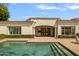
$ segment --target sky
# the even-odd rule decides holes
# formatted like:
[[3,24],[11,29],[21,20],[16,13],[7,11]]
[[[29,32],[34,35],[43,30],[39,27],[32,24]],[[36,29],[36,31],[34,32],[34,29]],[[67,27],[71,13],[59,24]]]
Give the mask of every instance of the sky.
[[79,3],[10,3],[9,5],[8,3],[8,8],[10,13],[10,17],[9,20],[14,21],[24,21],[28,19],[29,18],[37,17],[42,18],[57,18],[66,19],[64,20],[68,19],[66,20],[74,18],[79,18]]

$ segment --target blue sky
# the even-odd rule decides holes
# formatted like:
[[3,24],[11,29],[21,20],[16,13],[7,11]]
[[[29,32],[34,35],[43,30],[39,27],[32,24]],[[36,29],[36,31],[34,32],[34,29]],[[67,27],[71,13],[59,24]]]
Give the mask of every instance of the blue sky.
[[42,17],[50,18],[54,18],[52,17],[56,18],[67,19],[75,18],[79,18],[79,3],[18,3],[20,4],[16,3],[12,3],[8,5],[8,7],[10,14],[10,20],[15,21],[23,21],[31,17],[41,17],[44,18]]

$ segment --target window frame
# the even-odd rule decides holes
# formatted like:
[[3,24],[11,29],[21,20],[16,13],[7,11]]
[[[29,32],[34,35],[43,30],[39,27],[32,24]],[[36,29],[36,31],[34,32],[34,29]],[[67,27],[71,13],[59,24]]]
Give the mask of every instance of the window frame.
[[21,26],[8,26],[10,36],[11,35],[21,35],[22,34],[21,30],[22,32]]
[[[75,35],[75,26],[64,26],[66,27],[62,26],[61,29],[61,34],[65,36],[71,35]],[[70,28],[70,29],[69,30],[69,28]]]

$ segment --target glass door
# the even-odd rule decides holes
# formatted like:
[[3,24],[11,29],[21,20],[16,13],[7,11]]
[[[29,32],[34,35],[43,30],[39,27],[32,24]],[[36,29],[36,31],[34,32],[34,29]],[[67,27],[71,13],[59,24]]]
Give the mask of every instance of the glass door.
[[51,34],[50,28],[41,28],[41,36],[50,36]]

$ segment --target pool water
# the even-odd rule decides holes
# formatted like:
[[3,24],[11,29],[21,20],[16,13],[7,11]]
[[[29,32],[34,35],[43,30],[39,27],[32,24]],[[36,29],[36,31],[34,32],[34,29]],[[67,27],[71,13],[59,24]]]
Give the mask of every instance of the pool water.
[[1,43],[0,46],[0,56],[71,56],[75,55],[73,54],[69,51],[66,49],[61,45],[57,42],[51,43],[32,43],[18,42],[3,42],[5,43]]

